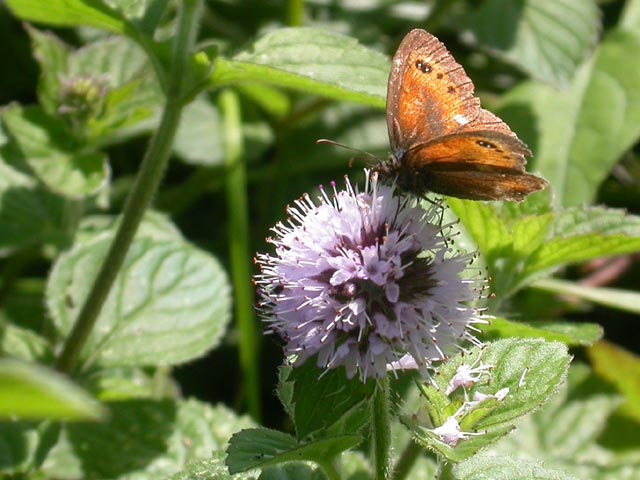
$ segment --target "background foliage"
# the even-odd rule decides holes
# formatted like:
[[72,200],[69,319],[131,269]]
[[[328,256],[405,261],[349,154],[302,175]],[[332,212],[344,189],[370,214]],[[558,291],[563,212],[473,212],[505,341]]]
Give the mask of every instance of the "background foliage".
[[[318,463],[343,451],[344,478],[368,478],[362,438],[349,434],[367,422],[360,406],[368,396],[365,386],[351,385],[347,402],[314,404],[331,383],[316,384],[317,372],[278,372],[282,351],[272,340],[262,338],[253,312],[252,251],[265,249],[264,238],[291,200],[345,174],[358,178],[363,161],[348,169],[351,152],[314,143],[325,137],[384,158],[389,150],[383,108],[391,56],[406,31],[419,26],[439,36],[469,73],[485,106],[500,115],[535,152],[527,168],[544,176],[552,186],[518,206],[449,200],[463,230],[457,245],[481,252],[496,296],[488,306],[496,317],[482,339],[539,338],[567,344],[576,359],[558,395],[544,408],[519,420],[518,431],[454,468],[455,478],[574,478],[619,479],[640,477],[640,364],[637,333],[640,236],[640,1],[509,0],[408,2],[207,0],[193,15],[196,46],[177,64],[178,2],[164,0],[6,0],[0,5],[0,321],[0,474],[15,478],[228,478],[224,453],[232,433],[261,424],[281,431],[262,429],[235,438],[231,448],[242,460],[229,465],[231,472],[263,466],[262,478],[319,478],[320,473],[305,463],[279,463],[301,458]],[[131,187],[154,179],[135,180],[148,144],[172,156],[152,209],[140,208],[141,224],[94,326],[72,363],[61,361],[76,320],[119,226]],[[528,361],[541,390],[555,390],[543,368],[534,373],[535,349],[542,348],[560,364],[567,352],[528,340],[518,361]],[[429,478],[435,469],[431,459],[423,455],[412,462],[407,478]],[[496,428],[510,430],[517,413],[494,411]],[[393,430],[394,451],[402,451],[410,433],[398,423]],[[399,384],[397,393],[410,405],[414,390]],[[168,112],[174,112],[177,131],[163,130]],[[256,479],[256,469],[236,476]],[[317,431],[332,431],[332,437],[318,438]],[[466,452],[455,451],[450,458],[462,460]]]

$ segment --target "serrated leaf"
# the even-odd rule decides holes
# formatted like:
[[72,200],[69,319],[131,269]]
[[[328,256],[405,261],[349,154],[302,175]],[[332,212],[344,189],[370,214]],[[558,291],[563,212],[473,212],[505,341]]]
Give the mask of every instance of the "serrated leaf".
[[107,181],[109,172],[105,154],[89,150],[85,151],[79,149],[64,126],[37,107],[24,107],[13,105],[2,112],[2,120],[9,136],[16,147],[16,158],[12,161],[17,162],[25,161],[43,183],[54,192],[73,198],[79,198],[96,193]]
[[564,87],[570,80],[579,64],[587,57],[595,42],[600,25],[598,8],[595,1],[591,0],[581,2],[577,4],[572,0],[521,0],[516,2],[509,0],[490,0],[484,2],[465,17],[463,23],[471,31],[478,42],[497,56],[512,63],[533,77],[551,84]]
[[[109,420],[102,424],[78,424],[67,427],[61,442],[50,454],[44,469],[48,478],[117,478],[122,477],[150,480],[167,477],[185,469],[188,463],[211,458],[212,452],[221,452],[225,447],[232,431],[251,426],[253,422],[246,417],[239,417],[222,405],[213,406],[193,400],[177,402],[166,400],[136,399],[138,400],[112,401],[105,404],[110,410]],[[221,453],[215,453],[214,458],[221,459]],[[69,469],[75,464],[76,472]]]
[[453,470],[456,480],[483,480],[487,479],[496,480],[578,480],[579,478],[563,471],[549,466],[541,462],[529,461],[514,457],[502,456],[498,457],[483,455],[479,455],[456,465]]
[[[640,92],[636,87],[640,78],[640,57],[634,53],[640,49],[640,31],[614,31],[606,36],[597,49],[593,59],[581,66],[567,90],[563,92],[532,82],[521,84],[505,96],[500,115],[533,148],[536,167],[550,183],[554,192],[553,198],[556,205],[570,206],[592,203],[600,185],[623,153],[636,143],[640,134]],[[533,112],[534,119],[509,114],[522,110],[523,106]]]
[[196,461],[189,463],[183,471],[172,476],[167,480],[254,480],[258,478],[258,474],[254,472],[245,472],[236,474],[232,476],[229,472],[224,462],[225,453],[216,451],[210,459]]
[[482,339],[517,337],[524,338],[540,338],[550,341],[555,341],[564,343],[570,346],[584,346],[592,344],[601,338],[603,334],[603,330],[601,326],[597,324],[587,323],[566,323],[554,321],[545,322],[539,321],[531,323],[517,322],[510,321],[502,318],[492,318],[489,325],[479,327],[487,337]]
[[61,375],[49,369],[36,365],[6,358],[0,360],[0,418],[6,419],[10,418],[29,419],[57,419],[70,421],[87,420],[98,420],[104,417],[105,412],[100,405],[77,386]]
[[227,464],[231,474],[255,468],[262,468],[287,462],[310,461],[321,464],[329,462],[342,452],[359,444],[362,439],[356,435],[346,435],[326,438],[311,442],[300,444],[291,436],[282,432],[263,428],[244,430],[233,435],[227,450]]
[[275,459],[284,452],[287,452],[296,448],[298,444],[295,438],[283,432],[262,428],[254,428],[240,431],[234,434],[231,439],[227,452],[226,464],[232,474],[260,467],[278,463]]
[[27,27],[27,31],[31,38],[33,53],[40,66],[40,75],[38,85],[38,97],[39,103],[50,116],[56,113],[61,94],[61,83],[68,66],[68,47],[56,37],[52,34],[47,32],[42,32],[32,27]]
[[568,377],[568,387],[561,388],[560,393],[548,405],[519,422],[518,430],[494,446],[490,453],[499,458],[506,455],[516,455],[524,459],[534,459],[564,470],[581,478],[599,478],[596,473],[608,471],[611,466],[620,465],[619,461],[611,458],[611,454],[605,451],[595,443],[598,439],[610,416],[620,404],[620,397],[604,389],[602,384],[582,365],[573,365]]
[[350,101],[380,108],[384,108],[385,88],[390,67],[388,58],[378,52],[368,49],[349,37],[315,28],[302,27],[280,29],[265,35],[259,39],[248,49],[238,54],[232,59],[218,58],[210,81],[212,87],[254,80],[259,82],[298,90],[340,100]]
[[[452,461],[462,461],[472,456],[480,449],[494,442],[514,428],[514,420],[537,408],[557,390],[565,375],[570,359],[565,345],[559,343],[528,339],[524,340],[511,338],[487,344],[484,349],[474,348],[470,353],[456,356],[442,366],[432,380],[439,388],[427,383],[422,389],[426,402],[424,406],[430,420],[437,427],[444,425],[449,418],[455,415],[462,432],[473,433],[466,438],[462,438],[452,445],[445,443],[431,426],[425,425],[420,415],[404,417],[403,421],[413,432],[417,440]],[[466,389],[466,394],[461,387],[447,394],[449,384],[461,365],[478,366],[480,361],[485,365],[492,365],[491,369],[475,384]],[[509,392],[503,400],[490,399],[469,411],[460,410],[465,398],[472,398],[476,392],[486,395],[493,395],[505,388]]]
[[[201,356],[218,343],[229,320],[230,299],[228,282],[225,273],[213,257],[185,242],[144,237],[134,241],[128,255],[82,355],[84,361],[111,366],[173,365]],[[101,236],[93,242],[80,244],[60,257],[54,267],[47,286],[47,304],[55,325],[63,335],[68,334],[111,242],[111,237]]]
[[592,287],[571,282],[559,279],[549,278],[537,281],[532,286],[536,288],[556,293],[579,298],[598,304],[626,311],[632,313],[640,314],[640,293],[633,291],[602,287]]
[[375,381],[370,381],[364,384],[357,378],[347,380],[342,369],[322,371],[311,362],[294,368],[287,380],[293,382],[293,397],[294,415],[292,419],[296,428],[297,438],[302,439],[319,431],[334,427],[338,429],[333,433],[354,433],[353,429],[341,431],[340,426],[354,414],[356,418],[361,418],[358,414],[359,410],[368,408],[368,404],[375,387]]
[[624,396],[626,400],[623,410],[627,414],[640,421],[640,357],[616,345],[602,340],[587,350],[595,371],[602,377],[613,383]]
[[39,0],[7,0],[6,4],[16,16],[27,21],[63,27],[89,26],[110,31],[119,34],[133,37],[137,36],[135,29],[120,13],[98,0],[51,0],[44,3]]
[[588,209],[580,208],[573,208],[565,210],[557,216],[554,225],[554,230],[550,238],[530,255],[525,268],[522,273],[523,277],[531,276],[543,271],[549,271],[568,264],[588,261],[597,258],[613,256],[640,251],[640,217],[629,215],[619,210],[595,208]]
[[457,199],[448,199],[449,205],[461,221],[466,232],[471,236],[486,260],[492,280],[492,290],[501,298],[506,298],[523,286],[563,266],[595,259],[640,251],[640,218],[620,210],[597,208],[569,208],[556,213],[545,213],[538,215],[512,216],[508,208]]

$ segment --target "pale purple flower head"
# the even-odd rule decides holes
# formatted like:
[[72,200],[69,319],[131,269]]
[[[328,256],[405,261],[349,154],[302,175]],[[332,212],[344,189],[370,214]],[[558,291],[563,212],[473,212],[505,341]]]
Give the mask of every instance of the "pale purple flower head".
[[347,179],[345,190],[337,191],[334,184],[331,197],[322,189],[316,203],[307,194],[288,208],[289,219],[286,224],[279,223],[272,229],[276,236],[268,241],[275,245],[275,255],[259,254],[256,259],[261,271],[255,278],[260,300],[259,309],[270,331],[280,335],[286,343],[284,352],[298,364],[317,354],[317,365],[322,368],[337,368],[343,364],[350,379],[357,372],[362,380],[383,377],[388,369],[417,368],[427,377],[433,361],[443,360],[466,340],[479,343],[469,332],[475,323],[484,322],[469,303],[477,298],[476,280],[465,280],[460,276],[473,257],[454,253],[440,224],[442,206],[435,204],[425,211],[415,198],[394,195],[395,186],[378,184],[376,173],[368,174],[364,192],[355,191]]

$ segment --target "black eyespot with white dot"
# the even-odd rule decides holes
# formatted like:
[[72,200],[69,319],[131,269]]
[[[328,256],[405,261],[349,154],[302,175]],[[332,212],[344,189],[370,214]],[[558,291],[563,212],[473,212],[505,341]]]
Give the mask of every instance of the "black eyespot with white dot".
[[495,149],[498,147],[492,143],[481,140],[476,141],[476,144],[482,147],[491,149]]
[[427,62],[423,60],[417,60],[415,64],[416,68],[417,68],[424,73],[429,73],[433,70],[432,69],[431,65]]

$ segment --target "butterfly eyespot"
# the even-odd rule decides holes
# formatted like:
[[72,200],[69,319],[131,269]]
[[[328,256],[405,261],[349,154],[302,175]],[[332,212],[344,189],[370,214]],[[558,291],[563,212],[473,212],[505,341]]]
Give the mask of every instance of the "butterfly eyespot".
[[456,92],[456,88],[454,86],[450,85],[449,87],[448,85],[447,92],[450,94],[454,94]]
[[444,76],[444,74],[440,72],[439,73],[438,72],[436,76],[437,78],[438,79],[442,79]]
[[477,145],[481,146],[481,147],[493,149],[498,148],[492,143],[481,140],[477,140],[479,141],[476,141]]
[[432,69],[431,65],[425,61],[421,60],[417,60],[415,64],[416,68],[417,68],[424,73],[429,73],[433,70]]

